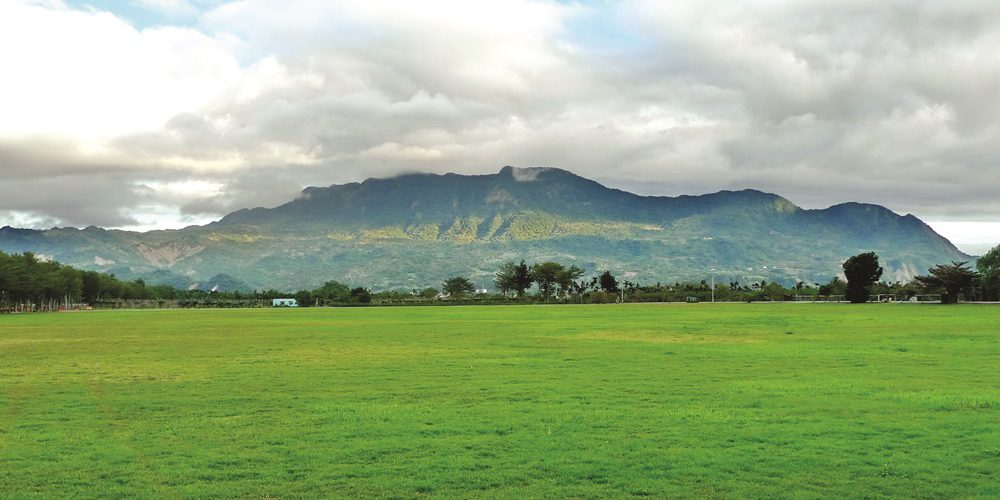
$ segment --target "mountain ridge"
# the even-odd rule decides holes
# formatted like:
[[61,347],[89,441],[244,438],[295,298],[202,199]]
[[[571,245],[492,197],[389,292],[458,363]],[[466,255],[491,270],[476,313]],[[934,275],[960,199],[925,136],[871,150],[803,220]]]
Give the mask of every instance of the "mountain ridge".
[[332,279],[381,288],[414,288],[433,285],[452,275],[467,275],[479,285],[488,285],[497,264],[504,259],[563,260],[593,272],[606,269],[641,282],[670,282],[687,279],[704,279],[709,272],[738,282],[756,278],[785,281],[824,281],[840,272],[839,265],[846,257],[869,249],[882,255],[889,279],[906,279],[935,263],[970,258],[912,214],[900,215],[880,205],[846,201],[823,209],[803,209],[780,195],[752,189],[679,196],[644,196],[609,187],[561,169],[537,167],[520,169],[508,166],[496,173],[476,175],[415,173],[305,189],[296,198],[278,206],[240,209],[206,225],[141,233],[92,227],[42,230],[0,229],[0,251],[34,251],[83,268],[118,272],[122,277],[163,276],[165,271],[196,283],[222,273],[255,288],[302,288]]

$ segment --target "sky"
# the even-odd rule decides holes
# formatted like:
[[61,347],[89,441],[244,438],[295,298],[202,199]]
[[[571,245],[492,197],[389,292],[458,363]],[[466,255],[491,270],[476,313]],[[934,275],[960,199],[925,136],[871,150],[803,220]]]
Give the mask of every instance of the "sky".
[[914,213],[969,253],[981,253],[1000,241],[1000,3],[991,0],[946,2],[913,0],[772,1],[506,1],[166,0],[79,1],[2,0],[0,14],[0,225],[39,227],[92,225],[143,230],[206,223],[240,207],[274,206],[292,199],[304,186],[336,184],[409,172],[493,173],[505,165],[560,167],[611,186],[642,194],[673,195],[751,188],[777,193],[808,209],[849,201],[879,203],[901,214]]

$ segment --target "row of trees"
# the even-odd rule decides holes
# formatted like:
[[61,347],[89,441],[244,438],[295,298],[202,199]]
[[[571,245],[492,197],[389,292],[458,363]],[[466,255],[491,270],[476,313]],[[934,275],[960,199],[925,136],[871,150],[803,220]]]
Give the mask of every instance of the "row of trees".
[[[179,289],[168,285],[148,285],[142,279],[130,281],[121,280],[110,274],[83,270],[41,258],[30,252],[12,255],[0,252],[0,311],[31,311],[65,309],[85,305],[99,307],[173,307],[249,307],[267,304],[273,298],[288,297],[288,293],[274,290],[258,291],[250,293],[237,291],[215,292]],[[363,288],[351,289],[337,282],[329,282],[317,290],[298,292],[294,295],[304,303],[313,304],[319,299],[322,303],[371,302],[371,292]]]
[[503,295],[516,294],[517,297],[523,297],[525,293],[533,284],[537,284],[542,298],[547,301],[555,294],[563,295],[567,293],[577,292],[585,286],[582,282],[577,282],[584,274],[584,270],[574,265],[567,267],[559,263],[550,261],[536,264],[529,267],[523,260],[518,264],[511,260],[503,263],[495,274],[494,282],[499,292]]
[[[620,281],[608,270],[586,279],[584,269],[551,261],[529,265],[524,261],[507,261],[500,265],[493,278],[499,295],[485,297],[497,301],[533,299],[548,302],[554,299],[578,302],[720,300],[792,300],[812,296],[842,296],[852,302],[867,302],[873,294],[907,298],[920,294],[939,294],[943,303],[956,303],[958,299],[1000,301],[1000,245],[978,259],[975,270],[965,262],[954,262],[935,266],[909,283],[888,283],[881,281],[883,270],[875,253],[869,252],[850,257],[842,264],[846,282],[836,277],[826,284],[799,282],[787,288],[778,283],[762,281],[742,284],[734,281],[712,287],[707,282],[642,285],[626,280]],[[270,290],[242,293],[237,291],[214,293],[197,290],[183,290],[164,285],[147,285],[143,280],[125,281],[108,274],[82,270],[40,258],[30,252],[11,256],[0,251],[0,310],[50,310],[82,304],[96,305],[143,301],[186,307],[243,307],[268,305],[271,299],[293,296],[302,306],[426,302],[444,297],[461,300],[474,292],[473,283],[464,277],[452,277],[442,283],[441,290],[429,287],[422,290],[373,292],[365,287],[353,287],[331,280],[319,288],[291,293]],[[529,298],[529,290],[536,286],[538,295]]]
[[[846,282],[835,276],[828,284],[799,282],[787,288],[778,283],[764,281],[742,284],[736,281],[710,286],[706,282],[645,286],[627,281],[619,283],[609,270],[588,279],[582,279],[585,271],[574,265],[567,266],[551,261],[529,265],[523,260],[518,263],[507,261],[500,265],[494,276],[494,283],[501,296],[523,298],[532,286],[537,285],[539,299],[548,302],[553,298],[607,301],[608,296],[633,301],[716,300],[791,300],[813,296],[834,297],[857,303],[868,302],[873,294],[905,299],[922,294],[940,295],[942,303],[956,303],[959,299],[995,301],[1000,300],[1000,245],[978,259],[975,271],[968,266],[968,262],[955,262],[930,267],[927,275],[917,276],[909,283],[881,281],[883,269],[875,252],[867,252],[850,257],[842,265]],[[464,277],[454,277],[443,283],[443,289],[450,297],[459,298],[473,291],[473,284]]]
[[525,293],[533,284],[537,284],[542,298],[547,301],[554,293],[557,295],[578,294],[593,290],[612,294],[619,292],[619,282],[608,270],[589,280],[580,280],[586,272],[575,265],[565,266],[559,263],[550,261],[527,266],[523,259],[518,265],[513,261],[503,262],[495,274],[494,282],[499,292],[504,295],[514,294],[518,297],[523,297]]
[[[854,302],[867,302],[873,294],[906,298],[921,294],[941,294],[943,302],[954,302],[963,292],[967,299],[1000,300],[1000,246],[980,259],[978,273],[969,270],[964,263],[936,266],[910,283],[880,281],[883,271],[877,255],[871,252],[857,255],[846,260],[843,265],[846,282],[837,277],[825,284],[799,282],[790,287],[764,280],[742,284],[736,281],[716,285],[714,289],[706,282],[644,285],[626,280],[619,281],[609,270],[584,279],[585,271],[577,266],[550,261],[529,265],[524,261],[506,261],[498,267],[493,279],[498,295],[480,294],[477,299],[496,301],[533,299],[548,302],[554,299],[585,302],[711,300],[792,300],[816,296],[840,298]],[[425,302],[445,298],[452,300],[467,300],[476,290],[474,284],[466,277],[456,276],[443,281],[440,289],[432,287],[409,291],[394,290],[377,292],[361,287],[352,287],[336,281],[328,281],[322,287],[312,290],[304,290],[291,294],[302,306]],[[255,292],[253,296],[267,299],[290,296],[282,292],[268,290]],[[537,295],[529,298],[529,291],[537,286]]]
[[[966,262],[954,262],[934,266],[928,270],[928,274],[915,277],[911,285],[927,293],[939,294],[942,303],[949,304],[957,303],[962,296],[967,300],[982,300],[993,301],[1000,300],[1000,244],[988,252],[977,261],[976,270],[971,269]],[[873,286],[878,283],[883,273],[883,269],[879,264],[879,258],[873,251],[849,257],[842,265],[846,279],[845,296],[850,302],[859,303],[867,302],[870,298]]]
[[[324,306],[340,304],[366,304],[371,303],[373,294],[369,289],[362,287],[351,287],[345,284],[333,280],[325,282],[320,288],[312,290],[304,290],[296,292],[292,295],[301,306]],[[287,293],[283,294],[274,290],[270,290],[260,293],[269,300],[275,298],[288,297]]]
[[120,300],[144,300],[164,298],[177,299],[183,292],[169,286],[147,286],[142,280],[132,281],[122,281],[112,275],[91,271],[84,271],[52,261],[42,259],[30,252],[12,255],[0,252],[0,310],[25,309],[57,309],[80,303],[95,304],[103,301]]

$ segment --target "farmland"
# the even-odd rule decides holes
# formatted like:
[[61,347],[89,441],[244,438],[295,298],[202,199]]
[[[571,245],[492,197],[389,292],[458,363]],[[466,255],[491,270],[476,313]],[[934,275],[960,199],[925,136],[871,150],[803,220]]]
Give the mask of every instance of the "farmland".
[[0,497],[101,496],[180,497],[411,496],[566,497],[624,496],[807,497],[826,496],[999,497],[1000,489],[1000,307],[885,304],[678,304],[664,305],[436,307],[78,312],[0,316]]

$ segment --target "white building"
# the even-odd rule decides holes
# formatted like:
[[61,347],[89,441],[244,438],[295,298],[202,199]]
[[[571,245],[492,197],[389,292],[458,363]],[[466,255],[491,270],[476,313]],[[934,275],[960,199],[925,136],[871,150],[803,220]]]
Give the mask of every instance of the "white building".
[[277,298],[272,300],[272,307],[298,307],[297,300],[293,298]]

